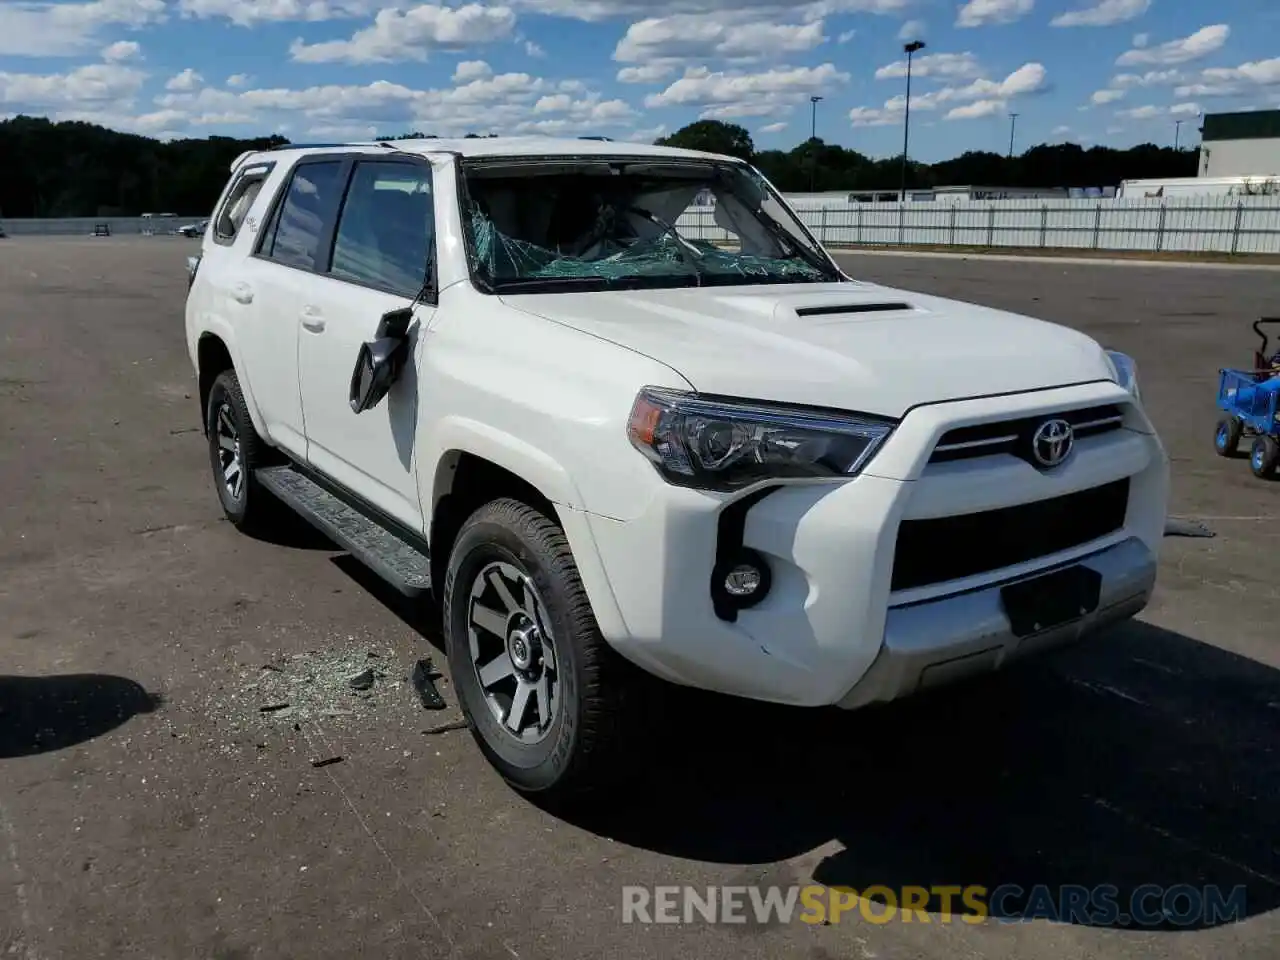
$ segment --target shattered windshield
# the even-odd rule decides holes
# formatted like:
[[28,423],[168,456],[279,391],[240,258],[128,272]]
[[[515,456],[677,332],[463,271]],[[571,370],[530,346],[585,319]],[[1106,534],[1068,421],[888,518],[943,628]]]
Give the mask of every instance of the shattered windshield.
[[548,291],[624,287],[727,285],[754,283],[830,282],[843,279],[826,254],[755,172],[744,166],[685,161],[544,159],[464,162],[462,214],[473,275],[480,286],[494,290]]

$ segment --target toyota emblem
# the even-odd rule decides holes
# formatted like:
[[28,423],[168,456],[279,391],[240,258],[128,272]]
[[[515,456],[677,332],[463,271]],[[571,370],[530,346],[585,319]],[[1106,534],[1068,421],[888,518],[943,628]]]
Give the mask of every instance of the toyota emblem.
[[1036,430],[1032,439],[1032,452],[1037,462],[1044,467],[1056,467],[1065,461],[1073,447],[1074,433],[1070,423],[1062,419],[1053,419],[1043,422]]

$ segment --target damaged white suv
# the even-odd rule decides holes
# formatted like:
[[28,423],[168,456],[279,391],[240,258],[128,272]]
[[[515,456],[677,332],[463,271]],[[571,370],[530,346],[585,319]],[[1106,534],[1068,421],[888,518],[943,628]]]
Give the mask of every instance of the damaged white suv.
[[505,778],[524,792],[564,792],[596,782],[619,759],[637,668],[678,684],[785,704],[852,708],[905,695],[1080,638],[1142,610],[1152,593],[1167,501],[1168,460],[1141,405],[1133,361],[1070,329],[996,310],[855,281],[846,276],[777,193],[749,164],[724,156],[602,141],[492,138],[293,147],[240,157],[191,268],[186,327],[218,493],[229,520],[249,529],[287,504],[408,595],[437,592],[455,690],[480,746]]

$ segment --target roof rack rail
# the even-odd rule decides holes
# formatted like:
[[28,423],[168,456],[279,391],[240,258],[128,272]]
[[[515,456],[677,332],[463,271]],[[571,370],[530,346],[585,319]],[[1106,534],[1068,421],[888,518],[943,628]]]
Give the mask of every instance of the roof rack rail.
[[317,149],[346,147],[356,145],[378,145],[393,149],[388,141],[364,141],[327,142],[315,143],[288,143],[274,146],[268,149],[273,151],[280,150],[303,149]]

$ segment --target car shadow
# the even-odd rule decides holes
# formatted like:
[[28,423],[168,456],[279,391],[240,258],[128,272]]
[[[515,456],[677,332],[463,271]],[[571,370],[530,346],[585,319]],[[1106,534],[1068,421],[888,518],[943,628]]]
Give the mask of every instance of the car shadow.
[[[1154,626],[1134,621],[1081,646],[999,675],[887,706],[850,713],[793,710],[677,691],[663,730],[654,730],[654,755],[643,759],[648,776],[619,796],[558,815],[612,840],[679,858],[755,867],[761,883],[814,883],[856,890],[926,888],[928,909],[1023,920],[1038,917],[1117,928],[1188,930],[1216,926],[1275,909],[1280,903],[1280,752],[1280,671]],[[1113,907],[1062,915],[1067,888],[1111,896]],[[978,885],[992,894],[985,908],[969,909],[937,888]],[[839,853],[811,854],[834,841]]]
[[274,546],[280,546],[293,549],[336,552],[343,549],[304,518],[286,505],[278,504],[278,508],[270,524],[245,532],[252,538]]
[[154,711],[163,703],[162,697],[148,692],[135,681],[117,676],[97,674],[34,676],[0,675],[0,759],[28,756],[56,751],[96,738],[122,725],[136,715]]
[[408,599],[352,555],[344,553],[332,558],[332,562],[363,590],[370,594],[411,629],[420,635],[443,659],[444,643],[441,631],[441,614],[439,606],[433,598]]

